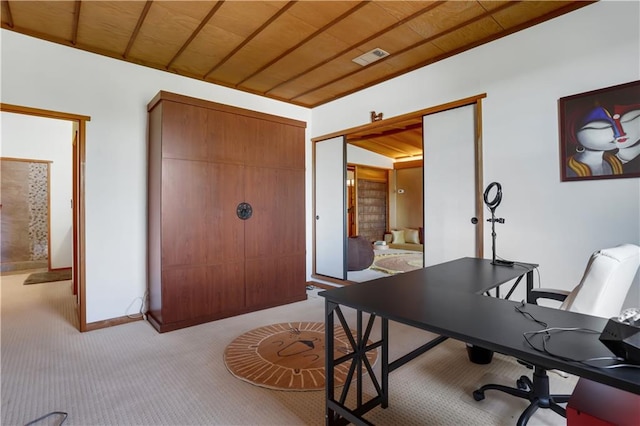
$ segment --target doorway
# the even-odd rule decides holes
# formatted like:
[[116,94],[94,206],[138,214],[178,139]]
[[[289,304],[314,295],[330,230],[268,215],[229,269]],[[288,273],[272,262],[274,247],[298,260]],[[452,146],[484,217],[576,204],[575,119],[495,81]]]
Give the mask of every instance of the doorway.
[[[72,250],[71,254],[73,290],[76,299],[79,328],[81,332],[86,330],[85,263],[85,244],[84,191],[85,141],[86,123],[91,117],[79,115],[27,107],[7,104],[0,104],[0,113],[8,113],[19,114],[23,117],[37,117],[70,122],[69,144],[71,144],[70,154],[71,174],[71,199],[66,207],[71,207],[71,231],[63,237],[71,240]],[[49,263],[53,260],[55,266],[56,259],[50,259]],[[49,269],[57,269],[53,267]]]
[[[388,169],[395,180],[395,170],[400,159],[418,164],[422,169],[423,206],[422,218],[424,246],[436,251],[424,252],[423,265],[427,266],[461,256],[483,257],[482,154],[482,117],[481,100],[487,95],[483,94],[388,119],[312,139],[314,147],[332,140],[337,152],[347,152],[346,158],[335,156],[329,158],[334,167],[340,162],[342,182],[338,182],[330,196],[341,201],[340,217],[335,223],[351,224],[346,207],[349,181],[347,171],[347,165],[358,164]],[[339,251],[345,255],[330,263],[340,272],[328,277],[314,267],[313,277],[329,281],[346,275],[345,262],[348,226],[344,226],[340,240],[331,245],[326,239],[326,234],[314,231],[315,265],[326,260],[317,249],[321,245],[325,252],[334,254]],[[450,199],[456,198],[464,200],[464,210],[455,215],[456,224],[452,226],[450,220],[444,225],[438,221],[445,209],[437,209],[438,215],[428,213],[439,206],[448,206]],[[316,191],[314,198],[314,211],[326,205],[325,200],[318,197],[317,188],[325,185],[315,173],[314,187]],[[351,152],[355,151],[375,153],[376,160],[354,161]],[[464,164],[451,159],[450,151],[464,150]],[[403,143],[402,136],[411,134],[416,135],[419,142],[414,145]],[[446,233],[457,228],[464,228],[464,238],[459,239],[455,232],[450,235]],[[451,145],[451,135],[461,134],[455,145]],[[390,180],[390,192],[400,189]],[[390,228],[397,220],[388,214]],[[319,167],[318,157],[314,156],[314,166]],[[458,176],[454,174],[458,169],[465,171]],[[348,283],[343,277],[337,284]],[[437,173],[423,170],[428,167]],[[446,168],[446,173],[441,174],[442,167]],[[423,149],[426,159],[422,159]],[[434,244],[435,239],[441,243]]]

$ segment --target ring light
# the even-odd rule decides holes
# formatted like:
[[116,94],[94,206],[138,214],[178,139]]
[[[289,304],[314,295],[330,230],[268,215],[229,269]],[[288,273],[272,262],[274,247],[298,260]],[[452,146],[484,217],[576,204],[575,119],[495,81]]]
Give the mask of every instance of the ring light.
[[[494,211],[497,206],[501,203],[502,195],[502,191],[501,184],[497,182],[493,182],[488,185],[484,192],[484,203],[488,206],[490,210]],[[496,193],[493,200],[489,201],[489,197],[491,190],[495,187],[497,188]]]
[[[484,191],[484,201],[491,212],[491,219],[486,220],[492,224],[492,264],[500,266],[512,266],[514,262],[498,259],[496,259],[496,240],[495,223],[504,223],[504,218],[495,218],[495,210],[501,202],[502,198],[502,188],[500,183],[496,182],[491,182]],[[495,188],[495,193],[492,200],[489,200],[489,198],[494,188]]]

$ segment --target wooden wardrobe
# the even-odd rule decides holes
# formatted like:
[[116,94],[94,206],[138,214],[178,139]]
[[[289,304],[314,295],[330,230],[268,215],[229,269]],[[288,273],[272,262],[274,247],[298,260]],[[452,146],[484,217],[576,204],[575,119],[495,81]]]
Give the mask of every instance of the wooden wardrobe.
[[161,91],[148,105],[149,128],[148,261],[149,321],[160,333],[230,316],[306,299],[305,246],[305,131],[306,123]]

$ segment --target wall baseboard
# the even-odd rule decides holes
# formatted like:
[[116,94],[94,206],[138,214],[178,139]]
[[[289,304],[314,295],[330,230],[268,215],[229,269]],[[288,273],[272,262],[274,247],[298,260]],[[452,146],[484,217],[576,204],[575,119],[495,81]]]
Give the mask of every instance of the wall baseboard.
[[138,314],[134,317],[126,316],[105,320],[89,323],[88,322],[84,331],[91,331],[110,327],[125,324],[143,320],[143,315]]

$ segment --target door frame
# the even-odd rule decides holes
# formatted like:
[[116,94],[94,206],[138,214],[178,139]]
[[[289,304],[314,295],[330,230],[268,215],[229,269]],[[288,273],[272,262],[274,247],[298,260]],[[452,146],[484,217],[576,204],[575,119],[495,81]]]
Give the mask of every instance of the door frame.
[[84,180],[85,174],[86,138],[86,124],[91,118],[87,116],[2,103],[0,103],[0,111],[69,121],[73,123],[72,145],[73,181],[72,185],[73,197],[72,213],[73,255],[73,266],[72,270],[73,286],[73,293],[76,297],[79,331],[87,331],[86,314],[86,291],[85,282],[86,278],[85,265],[85,184]]
[[[475,238],[476,242],[475,253],[476,257],[480,258],[484,257],[484,210],[482,194],[484,185],[483,180],[483,159],[482,136],[482,99],[487,97],[486,92],[477,95],[393,117],[338,131],[312,138],[311,140],[315,147],[316,142],[340,136],[344,136],[345,144],[348,144],[348,136],[353,133],[361,133],[365,131],[374,131],[379,128],[416,119],[421,120],[423,116],[445,111],[456,108],[475,104],[475,125],[476,139],[474,143],[475,155],[475,211],[478,222],[476,226]],[[326,279],[322,276],[316,276],[315,262],[313,266],[312,276],[322,279]],[[315,251],[316,237],[314,229],[312,245]],[[315,175],[315,162],[314,164],[314,177]]]

